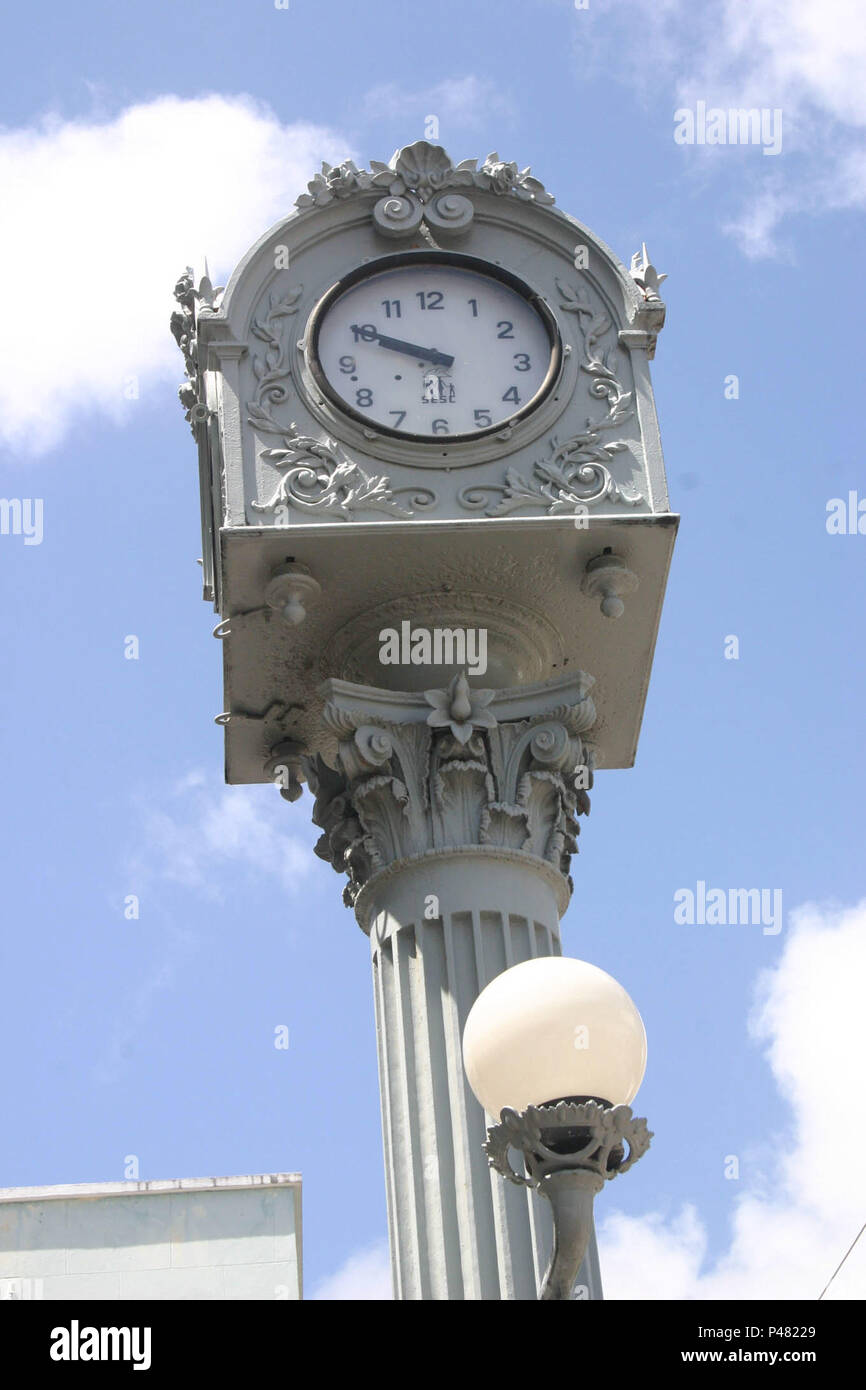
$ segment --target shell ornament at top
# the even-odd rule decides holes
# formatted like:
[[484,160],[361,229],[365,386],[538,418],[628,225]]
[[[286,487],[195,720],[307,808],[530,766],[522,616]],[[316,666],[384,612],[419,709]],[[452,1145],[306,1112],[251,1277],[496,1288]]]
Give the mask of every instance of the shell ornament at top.
[[399,196],[414,193],[422,202],[446,188],[457,187],[475,187],[499,195],[511,194],[523,200],[549,205],[555,200],[531,174],[530,167],[520,171],[516,163],[501,161],[496,152],[489,154],[479,169],[477,159],[466,159],[455,166],[443,148],[422,140],[396,151],[388,164],[371,160],[371,170],[358,169],[350,159],[335,167],[324,163],[321,170],[308,185],[308,191],[296,200],[296,206],[302,210],[326,205],[335,200],[370,191],[380,191]]

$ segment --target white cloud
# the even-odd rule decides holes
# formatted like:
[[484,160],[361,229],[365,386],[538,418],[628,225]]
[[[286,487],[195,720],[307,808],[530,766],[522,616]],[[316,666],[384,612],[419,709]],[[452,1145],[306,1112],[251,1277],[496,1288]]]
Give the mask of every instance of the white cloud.
[[318,1284],[311,1295],[312,1300],[359,1301],[392,1299],[392,1278],[387,1243],[381,1242],[350,1256],[336,1272]]
[[[607,1298],[750,1299],[817,1298],[866,1218],[861,1156],[866,1148],[866,1111],[858,1099],[866,1041],[862,992],[866,969],[866,900],[850,910],[827,910],[809,906],[794,914],[786,946],[777,968],[762,975],[750,1032],[762,1044],[777,1085],[792,1109],[791,1127],[773,1134],[774,1159],[750,1180],[735,1206],[729,1247],[707,1267],[707,1235],[696,1211],[688,1204],[672,1222],[655,1213],[635,1218],[615,1211],[600,1219],[599,1244]],[[827,1298],[866,1297],[866,1234],[828,1291]]]
[[708,107],[782,110],[782,153],[773,159],[761,158],[757,149],[742,158],[725,146],[682,147],[683,166],[732,175],[741,184],[741,206],[725,217],[726,229],[749,257],[789,256],[778,235],[784,223],[794,215],[820,213],[832,208],[866,208],[866,162],[862,155],[862,135],[866,120],[866,31],[861,0],[747,0],[726,0],[719,6],[699,7],[691,0],[605,0],[591,12],[574,16],[582,67],[592,59],[642,91],[645,100],[658,107],[666,84],[670,96],[672,133],[674,109],[705,101]]
[[[854,909],[832,910],[807,907],[792,915],[786,947],[777,967],[759,977],[750,1031],[756,1042],[763,1043],[775,1080],[793,1112],[789,1130],[772,1135],[774,1160],[748,1180],[736,1205],[729,1248],[707,1265],[708,1233],[694,1204],[686,1202],[674,1216],[655,1212],[636,1217],[607,1209],[614,1191],[598,1199],[599,1241],[605,1296],[610,1299],[670,1300],[817,1298],[866,1218],[860,1157],[866,1146],[866,1111],[859,1103],[859,1074],[866,1045],[861,987],[866,974],[866,899]],[[392,1297],[387,1245],[381,1243],[356,1253],[312,1292],[313,1299],[388,1299]],[[829,1299],[856,1299],[866,1297],[866,1234],[825,1295]]]
[[[747,197],[744,210],[726,226],[751,258],[786,254],[777,234],[787,216],[833,208],[866,208],[866,167],[858,153],[866,120],[866,33],[861,0],[823,0],[819,7],[809,0],[726,0],[718,41],[709,43],[703,60],[679,86],[678,99],[690,103],[702,96],[714,105],[777,108],[782,111],[783,149],[788,159],[781,172],[760,173],[765,182]],[[767,182],[778,179],[782,188]]]
[[288,807],[272,787],[226,786],[215,781],[211,784],[201,773],[192,773],[174,787],[168,808],[144,807],[144,827],[134,868],[135,882],[157,875],[212,897],[221,897],[227,863],[233,880],[238,866],[258,874],[276,877],[286,889],[296,889],[300,880],[309,875],[315,863],[310,847],[303,841],[278,828],[280,815],[288,820]]
[[866,50],[866,26],[862,25],[862,0],[826,0],[818,7],[810,0],[727,0],[711,8],[695,6],[691,0],[604,0],[588,15],[576,14],[574,24],[581,39],[587,26],[592,27],[590,50],[603,57],[605,35],[621,47],[625,36],[630,42],[621,56],[629,81],[643,77],[644,90],[658,93],[660,75],[674,82],[681,95],[692,92],[723,105],[729,96],[750,98],[745,104],[777,105],[782,98],[798,109],[808,106],[822,109],[837,120],[853,126],[866,125],[866,89],[862,81]]
[[797,199],[788,196],[778,188],[765,188],[751,199],[739,214],[724,224],[723,230],[735,238],[744,254],[751,259],[757,259],[773,257],[782,258],[785,253],[780,250],[777,241],[777,230],[784,216],[797,209]]
[[809,105],[823,109],[837,120],[856,126],[866,125],[866,84],[862,83],[866,53],[866,33],[861,0],[824,0],[817,6],[810,0],[750,0],[747,6],[740,0],[725,0],[719,49],[708,49],[707,73],[717,72],[721,78],[730,67],[739,71],[738,86],[764,104],[776,104],[780,97],[799,107]]
[[[448,78],[430,87],[422,89],[401,86],[397,83],[380,84],[369,90],[364,97],[365,110],[371,118],[390,118],[407,117],[422,121],[429,115],[436,116],[441,124],[449,123],[473,127],[492,117],[502,120],[511,117],[514,111],[513,104],[499,85],[492,80],[471,74],[458,78]],[[455,158],[467,157],[454,153]]]
[[262,232],[288,211],[323,158],[334,163],[352,154],[339,134],[311,124],[282,125],[266,108],[247,99],[212,95],[186,101],[170,95],[129,107],[112,120],[92,123],[46,118],[35,127],[0,129],[0,186],[5,190],[0,225],[0,259],[5,269],[3,291],[4,329],[0,342],[0,442],[28,454],[56,447],[78,415],[95,411],[119,422],[137,408],[125,395],[137,377],[139,394],[182,380],[182,361],[168,330],[172,287],[186,264],[207,254],[213,276],[224,276]]

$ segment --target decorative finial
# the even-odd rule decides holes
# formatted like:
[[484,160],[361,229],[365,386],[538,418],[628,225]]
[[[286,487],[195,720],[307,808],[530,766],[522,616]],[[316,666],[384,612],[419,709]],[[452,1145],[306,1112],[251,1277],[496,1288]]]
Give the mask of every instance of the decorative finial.
[[644,296],[647,300],[660,300],[659,288],[663,281],[667,278],[667,274],[658,272],[651,262],[648,253],[646,243],[642,243],[641,250],[632,256],[630,272],[634,281],[643,292]]
[[618,618],[623,614],[625,607],[622,596],[633,592],[638,586],[638,576],[629,569],[622,558],[614,554],[607,548],[602,554],[593,558],[587,563],[581,582],[582,592],[591,598],[600,600],[600,612],[607,618]]

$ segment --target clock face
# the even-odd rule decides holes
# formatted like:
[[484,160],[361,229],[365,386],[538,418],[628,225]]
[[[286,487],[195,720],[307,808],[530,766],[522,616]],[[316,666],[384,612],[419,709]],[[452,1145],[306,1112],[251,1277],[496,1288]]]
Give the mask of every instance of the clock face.
[[380,432],[441,443],[449,439],[470,439],[496,430],[538,405],[556,378],[560,359],[558,332],[548,307],[518,279],[482,262],[442,252],[439,257],[408,254],[357,272],[333,288],[316,309],[311,326],[311,367],[319,387],[344,411]]

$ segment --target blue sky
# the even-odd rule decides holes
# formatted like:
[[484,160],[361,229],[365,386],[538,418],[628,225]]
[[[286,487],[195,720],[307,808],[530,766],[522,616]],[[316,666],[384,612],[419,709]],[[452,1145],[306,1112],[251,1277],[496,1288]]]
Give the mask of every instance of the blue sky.
[[[341,881],[314,856],[309,796],[289,807],[271,788],[223,788],[220,651],[200,591],[195,453],[174,394],[182,364],[167,330],[173,280],[202,251],[222,281],[249,244],[286,211],[323,158],[386,159],[438,117],[441,142],[455,160],[495,150],[538,174],[559,203],[628,260],[643,240],[661,271],[669,316],[652,370],[673,506],[682,517],[635,768],[598,777],[563,931],[564,950],[605,968],[628,988],[646,1020],[651,1061],[637,1104],[657,1134],[650,1156],[604,1197],[601,1261],[612,1294],[817,1293],[866,1215],[853,1179],[821,1189],[820,1117],[827,1103],[845,1104],[863,1040],[856,972],[866,964],[863,846],[864,535],[827,533],[830,499],[864,496],[860,279],[866,182],[866,42],[853,0],[705,4],[540,0],[438,4],[269,2],[16,7],[5,20],[0,151],[5,320],[0,349],[0,496],[43,501],[42,544],[0,534],[5,927],[0,944],[6,1060],[1,1083],[0,1186],[119,1179],[131,1154],[143,1179],[300,1169],[303,1174],[307,1291],[381,1286],[385,1216],[368,943],[340,901]],[[781,889],[786,922],[777,936],[752,926],[677,925],[672,897],[701,879],[711,886]],[[703,102],[782,111],[783,147],[678,145],[673,112]],[[866,1293],[866,1262],[851,1260],[848,1289]],[[140,897],[139,920],[123,917],[127,894]],[[273,1048],[276,1026],[289,1027],[288,1051]],[[139,637],[139,660],[124,659],[126,636]],[[739,1179],[723,1177],[727,1156],[739,1157]],[[768,1230],[776,1256],[756,1253]]]

